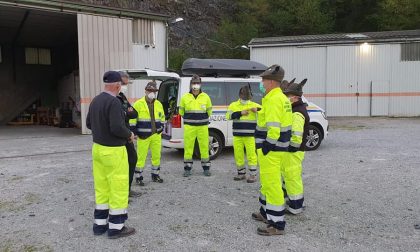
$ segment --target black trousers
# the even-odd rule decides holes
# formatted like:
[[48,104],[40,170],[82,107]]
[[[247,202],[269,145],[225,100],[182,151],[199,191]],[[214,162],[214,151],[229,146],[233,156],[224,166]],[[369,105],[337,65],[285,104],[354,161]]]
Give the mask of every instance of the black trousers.
[[133,143],[127,143],[126,146],[128,156],[129,168],[129,191],[131,190],[131,186],[133,179],[135,169],[137,161],[137,153]]

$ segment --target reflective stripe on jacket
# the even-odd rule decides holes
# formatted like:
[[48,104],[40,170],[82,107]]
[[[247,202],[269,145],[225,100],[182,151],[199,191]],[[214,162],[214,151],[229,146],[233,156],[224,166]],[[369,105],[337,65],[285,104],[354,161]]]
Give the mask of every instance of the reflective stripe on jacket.
[[[136,120],[135,128],[135,132],[138,136],[143,138],[148,137],[152,134],[152,123],[149,109],[145,96],[135,102],[133,106],[136,111],[138,112],[138,116]],[[163,130],[163,128],[165,121],[165,116],[162,104],[158,100],[154,99],[154,111],[155,119],[156,133],[160,134]],[[133,125],[133,121],[130,120],[130,125]]]
[[[257,123],[257,114],[251,111],[252,108],[261,108],[261,106],[254,102],[250,101],[246,104],[242,104],[240,100],[233,102],[229,105],[228,110],[226,114],[226,120],[233,120],[232,128],[233,136],[254,136],[255,130]],[[242,110],[248,110],[250,114],[246,115],[240,115],[238,119],[236,115],[232,119],[232,114],[234,115],[238,113],[240,114]]]
[[280,88],[274,88],[263,98],[262,103],[263,108],[258,114],[256,133],[256,140],[257,148],[261,148],[263,144],[270,146],[270,151],[288,151],[291,136],[292,116],[292,108],[289,100],[282,92]]
[[181,99],[179,110],[180,115],[184,118],[184,124],[193,125],[191,126],[209,125],[209,118],[212,113],[212,105],[210,97],[206,93],[202,92],[196,97],[191,93],[186,93]]

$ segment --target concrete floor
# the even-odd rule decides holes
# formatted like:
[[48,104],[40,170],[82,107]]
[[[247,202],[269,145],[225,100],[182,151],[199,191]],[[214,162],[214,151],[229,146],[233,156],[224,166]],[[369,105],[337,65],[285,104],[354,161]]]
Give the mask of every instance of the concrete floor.
[[256,228],[262,225],[250,219],[250,214],[258,208],[258,195],[259,183],[251,184],[233,181],[235,170],[232,150],[227,148],[217,160],[212,162],[213,177],[203,177],[198,162],[194,162],[193,177],[182,178],[183,157],[178,151],[167,149],[162,150],[162,176],[166,181],[162,184],[155,184],[146,176],[146,186],[133,188],[145,194],[130,203],[128,224],[136,228],[138,232],[133,236],[117,240],[107,240],[106,236],[94,237],[91,228],[93,219],[94,199],[91,169],[91,136],[80,135],[78,130],[43,127],[0,127],[0,251],[244,251],[420,251],[420,231],[413,226],[420,222],[420,157],[418,153],[420,138],[420,119],[356,118],[330,119],[330,134],[318,150],[307,153],[304,165],[305,201],[306,209],[302,216],[286,216],[286,235],[277,237],[261,237],[256,234]]

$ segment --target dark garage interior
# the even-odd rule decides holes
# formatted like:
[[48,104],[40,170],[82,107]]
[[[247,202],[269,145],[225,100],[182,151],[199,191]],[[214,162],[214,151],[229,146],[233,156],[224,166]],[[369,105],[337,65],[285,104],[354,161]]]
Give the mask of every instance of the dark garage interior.
[[80,96],[78,74],[78,53],[77,18],[76,14],[67,14],[56,12],[5,6],[0,6],[0,55],[0,124],[19,125],[27,125],[36,124],[65,127],[80,127]]

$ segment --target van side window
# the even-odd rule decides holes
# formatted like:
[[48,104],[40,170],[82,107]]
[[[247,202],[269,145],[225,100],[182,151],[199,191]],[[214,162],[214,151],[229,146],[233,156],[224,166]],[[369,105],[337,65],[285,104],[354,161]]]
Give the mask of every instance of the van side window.
[[[228,91],[228,100],[227,104],[229,104],[239,99],[239,92],[240,88],[246,85],[248,85],[248,82],[226,82],[226,84]],[[249,82],[253,96],[252,101],[257,102],[255,103],[261,104],[262,99],[263,95],[259,89],[259,82]]]
[[162,103],[164,110],[166,118],[166,119],[171,118],[174,113],[176,112],[177,102],[178,90],[179,86],[177,81],[175,80],[167,80],[169,81],[162,82],[159,88],[158,96],[158,100]]
[[227,105],[226,100],[226,94],[225,83],[223,82],[203,82],[201,86],[202,91],[206,93],[210,96],[212,103],[213,106],[225,106]]

